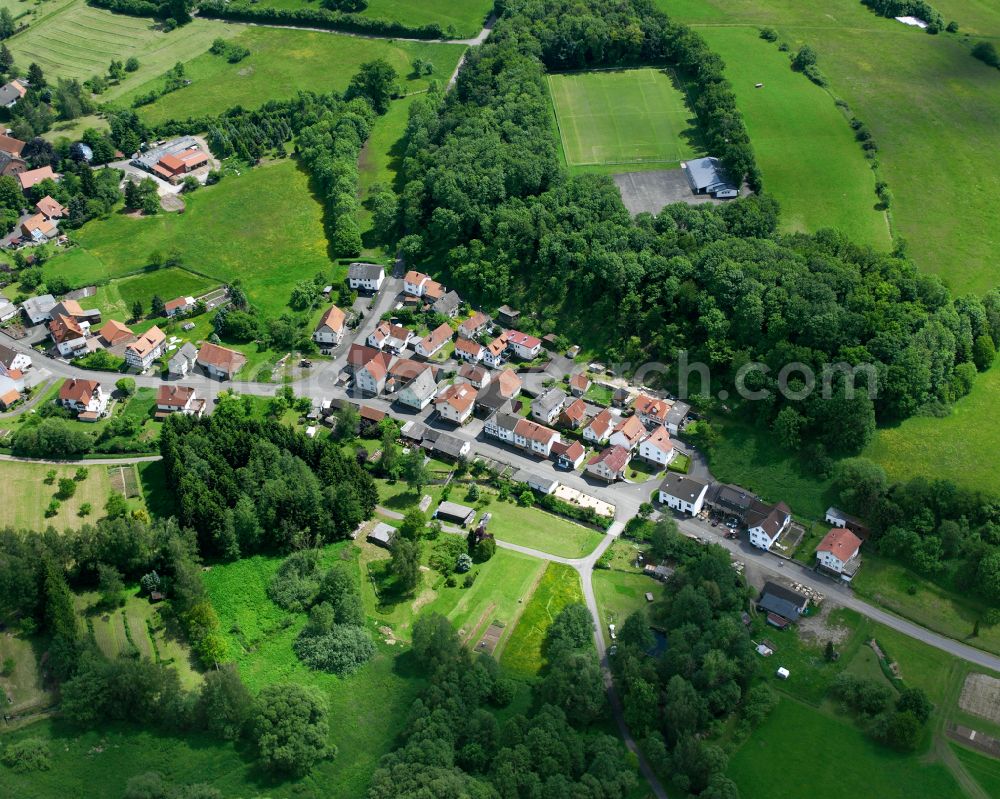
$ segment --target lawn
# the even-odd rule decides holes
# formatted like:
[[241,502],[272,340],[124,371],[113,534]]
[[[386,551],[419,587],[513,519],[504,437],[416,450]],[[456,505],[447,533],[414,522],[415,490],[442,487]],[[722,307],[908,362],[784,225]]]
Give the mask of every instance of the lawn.
[[784,698],[765,721],[731,758],[728,774],[740,787],[740,795],[767,797],[809,796],[818,799],[853,799],[857,797],[878,797],[882,799],[911,799],[916,796],[938,799],[958,799],[965,796],[946,768],[938,763],[928,763],[909,755],[900,754],[875,743],[846,719],[832,717],[792,699]]
[[864,564],[852,584],[856,593],[887,609],[941,634],[970,644],[984,650],[1000,654],[1000,626],[992,627],[981,625],[978,638],[970,639],[976,620],[984,615],[987,607],[968,595],[952,592],[896,563],[869,552],[864,555]]
[[[199,19],[166,34],[152,19],[116,14],[87,5],[83,0],[49,0],[38,5],[35,17],[30,20],[28,30],[9,39],[6,43],[23,70],[32,62],[38,63],[52,83],[56,77],[86,79],[96,74],[105,74],[111,59],[125,60],[133,55],[139,59],[141,68],[127,76],[120,86],[114,86],[98,98],[101,103],[113,99],[130,88],[164,72],[176,62],[189,60],[207,51],[212,41],[218,37],[228,38],[236,35],[246,27]],[[25,2],[14,5],[15,13],[26,8]]]
[[166,267],[153,272],[124,277],[98,287],[95,297],[90,301],[92,306],[101,309],[103,319],[113,318],[124,321],[130,317],[133,303],[138,300],[142,303],[145,312],[149,311],[152,296],[158,296],[165,301],[181,296],[199,296],[219,287],[219,281],[210,279],[178,267]]
[[[186,198],[187,208],[183,214],[162,214],[138,219],[115,213],[109,219],[92,221],[73,234],[90,259],[86,259],[77,251],[48,260],[45,270],[65,275],[73,285],[82,285],[128,274],[148,263],[153,251],[166,255],[176,249],[185,265],[221,283],[241,279],[252,303],[267,316],[286,312],[291,291],[296,281],[332,271],[323,226],[323,209],[309,191],[308,177],[293,160],[282,160],[226,177],[217,185],[203,188]],[[163,284],[164,295],[175,296],[180,293]]]
[[[304,614],[288,614],[273,604],[266,594],[267,584],[281,562],[281,558],[257,556],[214,567],[204,575],[208,594],[217,611],[234,658],[247,685],[255,691],[268,684],[287,682],[316,686],[325,696],[329,705],[331,724],[330,742],[338,747],[337,758],[319,765],[305,780],[288,781],[264,791],[267,795],[280,796],[332,797],[336,799],[354,799],[365,794],[370,776],[381,756],[392,749],[405,721],[408,708],[422,685],[413,672],[409,655],[382,643],[377,632],[370,626],[379,647],[375,658],[358,672],[345,678],[309,670],[296,659],[291,646],[306,619]],[[356,564],[357,549],[347,542],[325,548],[321,562],[328,565],[342,559]],[[232,755],[227,764],[228,779],[250,780],[256,774],[251,765]],[[245,788],[227,792],[231,795],[257,795],[261,791]]]
[[950,480],[968,489],[980,490],[994,484],[1000,471],[1000,404],[995,400],[1000,394],[1000,360],[991,370],[979,376],[970,394],[953,404],[951,414],[945,418],[913,417],[895,427],[880,429],[863,455],[883,465],[892,480],[903,480],[919,475]]
[[953,744],[949,744],[962,764],[985,792],[987,796],[994,797],[1000,796],[1000,761],[972,751],[963,747]]
[[592,529],[536,508],[526,508],[507,502],[494,501],[486,508],[492,515],[488,530],[499,540],[539,550],[551,554],[569,558],[583,557],[593,551],[603,539],[603,534]]
[[[376,184],[385,184],[398,191],[402,189],[398,179],[405,147],[405,132],[409,116],[409,109],[417,94],[393,102],[385,115],[378,118],[360,154],[359,161],[359,192],[363,204]],[[372,212],[363,206],[357,215],[367,254],[380,255],[382,251],[371,232]]]
[[550,75],[548,81],[567,163],[571,166],[597,164],[644,162],[675,163],[693,156],[700,151],[693,112],[687,107],[685,96],[665,70],[641,69]]
[[537,674],[543,664],[542,647],[549,626],[562,609],[571,604],[584,602],[578,573],[571,567],[555,563],[549,563],[533,595],[509,639],[500,660],[501,665],[509,672],[517,676],[532,677]]
[[[373,40],[332,33],[260,27],[243,29],[234,42],[250,50],[250,55],[235,64],[229,63],[225,56],[204,52],[184,65],[190,85],[164,95],[155,102],[141,107],[138,112],[147,124],[156,125],[172,119],[197,118],[222,112],[234,106],[256,108],[268,101],[289,99],[304,88],[317,92],[343,91],[361,64],[376,58],[386,59],[399,72],[401,88],[406,93],[424,90],[432,79],[447,79],[465,48],[461,45],[448,45],[390,40]],[[163,88],[164,78],[162,73],[135,88],[121,99],[128,105],[135,96]],[[410,65],[416,57],[434,64],[434,75],[414,76]]]
[[884,211],[875,210],[875,177],[846,120],[829,94],[789,68],[786,54],[779,52],[775,44],[761,40],[755,28],[707,28],[700,30],[714,52],[722,56],[754,148],[766,191],[781,203],[783,230],[809,232],[831,226],[848,232],[854,242],[888,249],[890,244],[889,228]]
[[[1000,231],[995,223],[1000,211],[1000,172],[983,168],[983,153],[990,152],[995,142],[996,119],[1000,118],[1000,82],[995,71],[972,58],[961,34],[930,36],[917,29],[877,16],[855,0],[833,0],[818,10],[814,5],[793,0],[660,0],[665,10],[681,21],[693,22],[712,44],[724,29],[754,30],[765,25],[774,27],[793,50],[807,42],[818,53],[819,67],[828,78],[832,92],[846,100],[858,117],[867,123],[879,148],[880,171],[895,197],[891,211],[895,232],[907,241],[910,254],[921,269],[940,275],[955,291],[983,293],[997,284],[996,250]],[[953,2],[941,11],[962,23],[967,11],[971,26],[997,34],[995,3]]]
[[648,602],[645,597],[645,593],[650,592],[658,599],[663,599],[663,585],[645,574],[603,569],[596,569],[593,573],[593,584],[602,624],[613,623],[620,626],[634,611],[653,608],[656,602]]
[[[10,701],[5,704],[5,712],[14,715],[32,708],[48,706],[53,697],[44,684],[37,658],[43,652],[32,641],[8,631],[3,631],[0,635],[0,664],[12,659],[14,663],[13,672],[8,676],[0,676],[0,693],[5,693]],[[0,785],[2,785],[2,772],[0,772]]]
[[[488,0],[370,0],[365,10],[359,16],[395,21],[410,26],[421,26],[437,23],[447,35],[471,39],[479,33],[494,4]],[[262,5],[278,8],[316,8],[315,3],[310,0],[262,0]]]
[[[49,524],[57,530],[78,527],[85,521],[77,514],[84,503],[91,503],[94,515],[99,515],[112,489],[105,466],[89,467],[86,479],[76,483],[76,489],[73,497],[61,501],[58,512],[52,517],[45,517],[45,510],[58,491],[58,479],[63,478],[74,478],[77,467],[18,462],[0,462],[0,525],[24,529],[44,530]],[[51,485],[44,482],[50,469],[56,471],[56,479]]]

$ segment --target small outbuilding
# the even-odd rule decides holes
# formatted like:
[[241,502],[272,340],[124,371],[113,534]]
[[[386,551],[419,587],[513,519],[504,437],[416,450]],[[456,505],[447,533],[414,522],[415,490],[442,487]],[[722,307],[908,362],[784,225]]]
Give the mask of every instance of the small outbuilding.
[[396,534],[396,529],[385,523],[379,522],[366,537],[367,541],[372,544],[386,548],[390,547]]
[[454,523],[464,527],[472,523],[475,516],[475,511],[473,508],[448,501],[442,501],[435,512],[434,517],[442,521]]

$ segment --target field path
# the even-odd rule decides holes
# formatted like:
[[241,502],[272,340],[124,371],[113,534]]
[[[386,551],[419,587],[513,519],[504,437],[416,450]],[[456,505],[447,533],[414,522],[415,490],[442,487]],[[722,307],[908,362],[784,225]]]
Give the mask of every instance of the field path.
[[57,466],[82,466],[105,465],[109,466],[137,464],[160,461],[162,456],[158,455],[148,455],[117,458],[112,457],[77,460],[59,460],[41,459],[22,457],[4,454],[0,454],[0,462],[18,462],[40,464],[49,464]]
[[496,16],[491,16],[485,23],[483,28],[477,36],[465,39],[427,39],[411,37],[389,36],[330,29],[317,27],[286,25],[272,23],[250,22],[241,22],[235,23],[255,27],[298,30],[368,39],[380,39],[407,42],[439,44],[460,44],[468,46],[479,46],[486,40],[496,21]]

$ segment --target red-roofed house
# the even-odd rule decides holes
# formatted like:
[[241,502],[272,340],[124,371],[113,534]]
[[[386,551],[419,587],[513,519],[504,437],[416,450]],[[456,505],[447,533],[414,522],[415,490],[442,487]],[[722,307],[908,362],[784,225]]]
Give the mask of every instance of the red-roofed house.
[[162,418],[173,413],[181,413],[189,415],[201,416],[206,404],[205,400],[197,398],[195,388],[174,384],[165,384],[158,387],[156,401],[157,407],[156,418]]
[[630,451],[635,448],[646,433],[645,428],[640,420],[635,416],[631,416],[621,421],[614,429],[609,439],[610,444],[624,447]]
[[577,441],[565,442],[561,441],[553,444],[552,449],[552,456],[556,458],[557,465],[561,468],[573,470],[577,469],[585,457],[586,451],[582,444]]
[[583,423],[586,417],[586,412],[587,408],[586,404],[582,399],[578,398],[566,406],[559,415],[559,423],[563,426],[574,429],[578,429]]
[[598,413],[583,430],[583,437],[587,440],[599,444],[605,442],[610,435],[614,425],[614,417],[610,410],[605,408]]
[[508,343],[509,331],[504,331],[501,335],[497,337],[488,345],[484,348],[482,358],[483,362],[488,366],[492,368],[500,368],[505,361]]
[[491,379],[491,375],[490,371],[482,366],[471,364],[465,364],[458,370],[458,376],[466,380],[477,389],[481,389],[490,383]]
[[321,350],[329,350],[340,342],[344,331],[346,316],[342,310],[333,304],[322,316],[313,334],[313,340],[319,345]]
[[186,313],[192,310],[196,303],[195,298],[190,296],[178,297],[167,302],[164,305],[165,312],[167,317],[172,317],[178,314]]
[[639,456],[648,462],[662,466],[669,464],[674,457],[676,453],[668,431],[665,427],[659,426],[648,436],[639,443]]
[[664,425],[671,406],[665,401],[643,394],[639,394],[634,403],[634,412],[647,427],[651,428],[658,425]]
[[46,218],[43,214],[38,213],[25,220],[20,226],[21,233],[24,238],[39,242],[44,242],[56,237],[58,234],[58,228],[56,223]]
[[59,353],[65,357],[74,357],[82,354],[87,348],[87,332],[89,324],[79,322],[71,316],[57,314],[49,324],[49,331]]
[[859,551],[862,544],[861,539],[849,529],[836,527],[830,529],[817,548],[817,558],[820,566],[830,571],[838,574],[844,579],[849,581],[853,577],[860,565]]
[[484,350],[483,346],[471,338],[467,338],[459,337],[456,342],[454,351],[455,357],[468,363],[475,364],[482,359]]
[[521,418],[516,422],[513,432],[513,443],[517,446],[548,458],[553,444],[561,439],[558,432],[543,425]]
[[124,324],[112,319],[107,321],[99,330],[98,336],[105,347],[111,347],[131,342],[136,338],[135,334],[129,327]]
[[406,274],[404,278],[404,293],[417,297],[423,297],[426,285],[431,279],[425,274],[410,269]]
[[196,361],[210,377],[222,380],[230,379],[242,368],[246,361],[246,357],[241,352],[207,342],[202,345],[198,353]]
[[542,346],[541,340],[535,337],[516,330],[508,331],[508,346],[515,356],[524,360],[533,360],[539,353]]
[[208,154],[203,151],[195,149],[189,149],[175,155],[169,153],[162,156],[152,170],[167,181],[175,182],[183,176],[209,163]]
[[354,371],[355,387],[368,394],[379,394],[384,390],[388,373],[388,369],[392,356],[375,350],[376,354]]
[[154,325],[138,337],[136,341],[127,345],[125,349],[125,358],[128,365],[141,371],[145,371],[152,365],[154,361],[162,355],[166,339],[165,335],[161,329]]
[[54,172],[50,166],[46,166],[22,172],[17,175],[22,190],[26,190],[46,179],[58,180],[60,176]]
[[450,326],[443,322],[441,325],[431,332],[415,346],[416,353],[426,358],[430,358],[444,347],[447,342],[451,340],[453,332]]
[[435,408],[442,418],[456,424],[462,424],[469,419],[472,413],[477,392],[475,388],[466,383],[457,383],[448,386],[434,399]]
[[630,451],[621,446],[614,445],[605,449],[600,453],[591,458],[586,467],[587,472],[610,483],[623,478],[625,470],[631,458]]
[[16,157],[20,157],[25,146],[26,142],[4,134],[0,134],[0,152],[4,152]]
[[582,397],[589,389],[592,382],[585,372],[581,372],[572,376],[569,381],[569,387],[573,396],[578,397]]
[[492,322],[491,318],[487,315],[480,311],[476,311],[466,320],[459,325],[458,331],[458,335],[463,338],[472,339],[484,332],[491,326]]
[[394,353],[399,353],[413,340],[414,336],[410,330],[402,326],[393,324],[386,320],[381,320],[366,341],[367,345],[380,350],[387,349]]
[[97,421],[106,411],[109,397],[104,392],[100,383],[96,381],[84,379],[67,379],[59,389],[58,403],[76,413],[80,421]]
[[63,206],[51,196],[47,195],[35,204],[36,209],[48,220],[64,217],[67,212],[67,208]]

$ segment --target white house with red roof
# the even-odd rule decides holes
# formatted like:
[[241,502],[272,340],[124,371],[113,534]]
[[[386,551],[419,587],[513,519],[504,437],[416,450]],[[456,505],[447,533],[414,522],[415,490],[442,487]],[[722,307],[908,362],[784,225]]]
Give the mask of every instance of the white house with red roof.
[[670,404],[663,400],[640,393],[635,400],[633,406],[635,415],[649,428],[665,424],[670,410]]
[[819,565],[823,568],[839,575],[846,581],[850,581],[860,566],[860,558],[859,553],[862,541],[851,529],[835,527],[830,529],[817,548],[816,554]]
[[109,398],[98,381],[83,379],[67,379],[60,388],[58,395],[59,404],[75,412],[80,421],[96,422],[106,411]]
[[329,350],[340,343],[345,329],[346,314],[334,304],[322,316],[313,334],[313,339],[319,346],[321,350]]
[[434,400],[435,408],[440,416],[444,419],[455,424],[462,424],[469,419],[473,411],[477,390],[467,383],[456,383],[446,387]]
[[639,443],[638,456],[651,463],[661,466],[667,466],[673,459],[676,453],[668,431],[664,427],[660,426]]
[[560,441],[560,435],[557,431],[527,419],[521,418],[516,423],[513,430],[513,443],[517,446],[542,456],[549,457],[554,443]]
[[404,277],[404,293],[416,297],[423,297],[427,284],[432,281],[429,276],[414,270],[409,270]]
[[167,317],[171,317],[189,312],[194,308],[196,301],[194,297],[190,296],[183,296],[167,301],[164,305],[165,313]]
[[524,360],[532,360],[539,355],[542,345],[541,340],[528,334],[515,330],[510,330],[507,334],[507,343],[508,347],[515,356]]
[[483,359],[484,347],[473,339],[460,337],[456,340],[454,354],[456,358],[471,364],[479,363]]
[[618,445],[611,445],[591,458],[586,467],[587,472],[610,483],[622,479],[626,468],[631,458],[630,450]]
[[614,429],[609,438],[609,443],[612,445],[622,446],[630,451],[636,448],[640,441],[646,434],[646,430],[640,419],[635,416],[630,416],[622,420]]
[[583,430],[582,436],[588,441],[597,444],[601,444],[608,440],[614,427],[614,416],[610,410],[605,408],[598,413]]
[[142,371],[146,371],[163,352],[166,340],[166,336],[161,329],[154,325],[139,336],[136,341],[125,346],[125,359],[129,366]]
[[439,327],[432,331],[415,346],[415,352],[425,358],[430,358],[442,349],[448,341],[450,341],[453,335],[451,327],[446,323],[442,323]]

